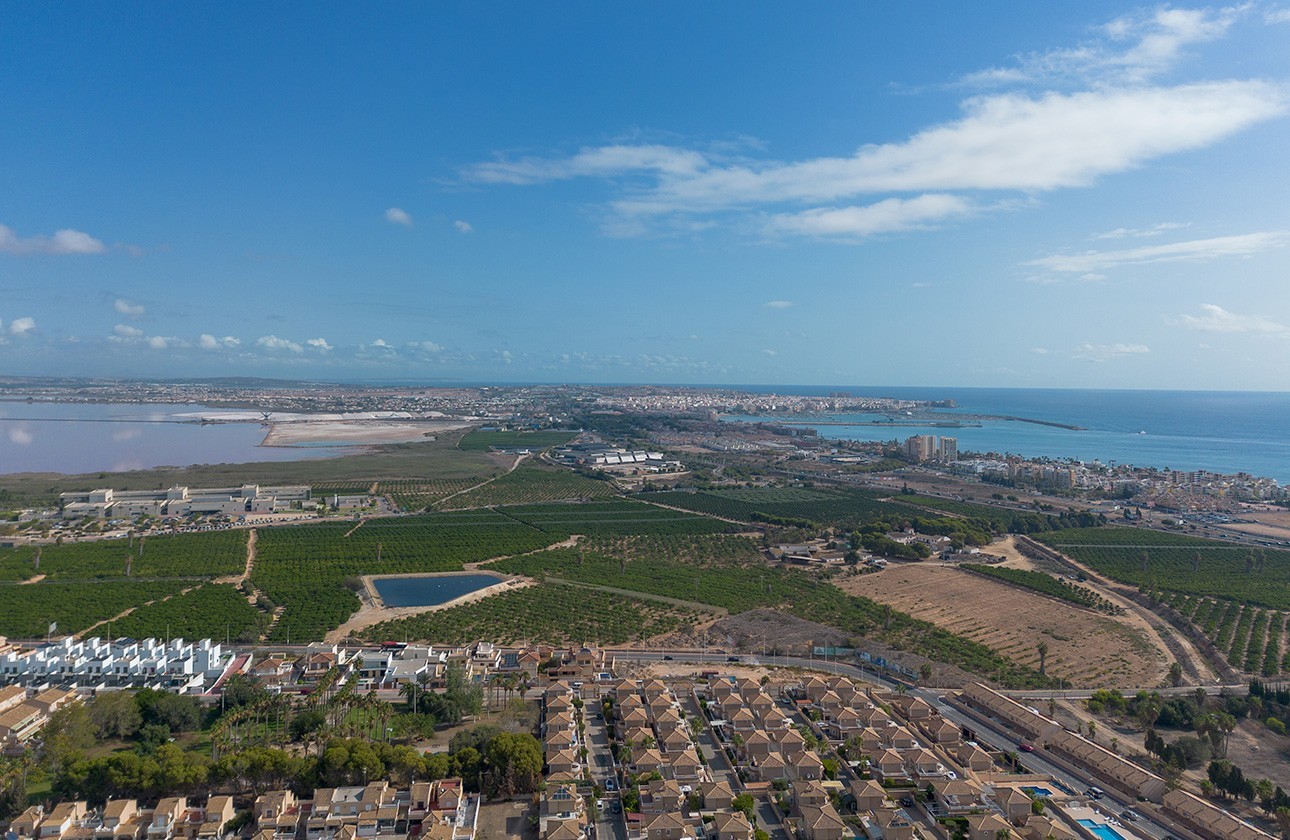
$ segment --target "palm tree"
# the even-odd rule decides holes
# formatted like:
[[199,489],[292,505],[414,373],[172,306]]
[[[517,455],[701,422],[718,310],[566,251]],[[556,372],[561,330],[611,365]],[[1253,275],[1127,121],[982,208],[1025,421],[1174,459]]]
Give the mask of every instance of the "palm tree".
[[1040,666],[1039,669],[1042,674],[1046,674],[1046,657],[1049,651],[1049,648],[1046,642],[1040,641],[1036,647],[1040,662]]

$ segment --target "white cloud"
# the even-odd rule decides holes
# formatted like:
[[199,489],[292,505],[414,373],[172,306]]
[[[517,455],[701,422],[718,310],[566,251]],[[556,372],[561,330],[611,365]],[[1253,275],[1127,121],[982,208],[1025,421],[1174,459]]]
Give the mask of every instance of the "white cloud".
[[1090,238],[1099,240],[1129,238],[1143,238],[1159,236],[1165,232],[1187,228],[1191,224],[1183,223],[1164,222],[1143,229],[1119,228],[1101,233],[1095,234]]
[[409,347],[416,350],[429,353],[438,353],[444,350],[442,346],[432,341],[427,340],[418,342],[410,342]]
[[1030,352],[1037,355],[1047,355],[1051,352],[1047,348],[1041,347],[1032,348]]
[[144,336],[144,330],[130,325],[122,324],[117,324],[114,328],[114,333],[118,336],[125,338],[138,338]]
[[498,352],[498,356],[504,364],[510,365],[513,361],[513,356],[510,350],[502,350]]
[[1290,23],[1290,7],[1283,9],[1276,9],[1267,11],[1264,16],[1265,23],[1273,24]]
[[255,343],[258,346],[271,351],[289,351],[293,353],[299,353],[303,352],[303,347],[298,343],[272,335],[259,337]]
[[1174,68],[1187,46],[1212,41],[1222,37],[1241,14],[1250,7],[1246,5],[1216,9],[1182,9],[1163,7],[1120,17],[1099,28],[1097,37],[1077,46],[1030,53],[1017,57],[1015,65],[996,67],[970,74],[961,80],[968,85],[989,86],[1070,80],[1084,82],[1140,83]]
[[27,316],[12,319],[8,328],[9,334],[18,337],[24,336],[36,329],[36,323],[33,317]]
[[327,352],[333,349],[333,346],[328,343],[324,338],[319,337],[319,338],[308,339],[305,344],[322,352]]
[[797,213],[772,215],[763,230],[771,235],[784,233],[823,237],[863,237],[881,233],[923,229],[935,222],[970,213],[974,206],[968,199],[946,194],[927,194],[911,199],[889,198],[870,205],[835,208],[818,208]]
[[371,346],[378,348],[389,348],[391,345],[382,338],[378,338],[372,342]]
[[1072,354],[1073,358],[1099,362],[1104,362],[1117,357],[1128,355],[1146,354],[1150,352],[1146,345],[1121,343],[1107,344],[1097,344],[1085,343],[1075,348]]
[[454,228],[458,233],[465,234],[473,233],[473,227],[470,223],[463,220],[457,220],[452,223]]
[[240,346],[241,342],[239,339],[232,336],[226,336],[222,338],[217,337],[211,334],[202,334],[199,338],[198,345],[201,349],[208,350],[232,349]]
[[119,298],[115,300],[113,305],[116,312],[131,318],[138,318],[143,316],[146,311],[146,307],[125,299]]
[[764,307],[772,309],[786,309],[795,305],[792,301],[784,300],[772,300],[765,303]]
[[159,350],[178,347],[185,347],[189,346],[188,342],[173,336],[150,336],[145,340],[149,348]]
[[1091,251],[1079,254],[1049,256],[1027,262],[1026,266],[1059,274],[1083,274],[1106,271],[1128,265],[1208,260],[1223,257],[1248,256],[1290,244],[1290,231],[1267,231],[1247,234],[1201,239],[1112,251]]
[[18,445],[30,445],[34,440],[34,436],[29,430],[22,428],[13,428],[8,431],[8,438],[11,443]]
[[528,159],[481,164],[462,171],[464,179],[488,183],[532,184],[581,177],[601,177],[619,194],[609,202],[614,214],[606,228],[623,235],[637,235],[650,229],[645,221],[672,215],[687,220],[693,216],[784,204],[829,205],[788,212],[774,218],[785,227],[811,232],[841,228],[851,233],[925,223],[967,211],[967,201],[949,196],[926,196],[864,208],[834,207],[835,203],[865,195],[906,192],[940,193],[973,190],[1041,191],[1089,186],[1102,176],[1123,172],[1165,155],[1206,147],[1249,127],[1285,113],[1287,98],[1282,86],[1258,80],[1233,80],[1166,86],[1138,86],[1040,94],[1002,93],[966,99],[961,118],[928,127],[899,142],[863,145],[852,155],[790,161],[727,159],[675,147],[619,145],[584,149],[569,159]]
[[1209,332],[1230,333],[1260,333],[1290,336],[1290,327],[1256,315],[1240,315],[1230,312],[1215,304],[1203,304],[1199,307],[1204,315],[1199,316],[1183,315],[1173,322],[1188,329]]
[[412,217],[405,211],[396,207],[392,207],[385,211],[385,219],[394,224],[411,227],[413,223]]
[[49,237],[43,236],[19,237],[14,230],[4,225],[0,225],[0,253],[7,253],[15,255],[57,255],[80,254],[98,254],[106,251],[106,246],[100,241],[86,233],[71,229],[60,229]]
[[772,357],[778,355],[777,351],[772,349],[763,349],[762,354]]

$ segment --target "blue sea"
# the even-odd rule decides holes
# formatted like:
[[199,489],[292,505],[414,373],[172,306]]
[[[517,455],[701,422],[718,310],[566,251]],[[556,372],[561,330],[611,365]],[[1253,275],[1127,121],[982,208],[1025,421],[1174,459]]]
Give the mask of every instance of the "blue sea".
[[857,421],[855,426],[818,426],[821,437],[869,441],[900,439],[916,434],[938,434],[958,438],[960,451],[1011,453],[1032,457],[1070,458],[1190,471],[1203,470],[1224,473],[1245,472],[1290,484],[1290,392],[1233,392],[834,386],[732,386],[750,392],[823,397],[835,393],[914,400],[954,400],[957,408],[937,410],[937,415],[984,414],[1024,417],[1085,427],[1078,431],[1010,421],[985,421],[981,428],[877,427],[866,425],[875,415],[846,415],[821,419]]

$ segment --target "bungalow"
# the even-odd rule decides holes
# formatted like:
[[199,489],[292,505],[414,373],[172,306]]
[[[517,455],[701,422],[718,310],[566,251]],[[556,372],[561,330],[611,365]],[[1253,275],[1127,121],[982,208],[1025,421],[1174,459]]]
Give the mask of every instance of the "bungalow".
[[831,799],[828,792],[819,781],[798,781],[791,783],[792,806],[795,814],[801,815],[804,808],[812,807],[819,808],[829,803]]
[[43,806],[35,805],[29,807],[18,816],[10,822],[9,832],[17,840],[28,840],[38,835],[39,826],[46,816]]
[[968,743],[959,746],[955,752],[955,757],[960,765],[974,772],[981,773],[989,770],[993,765],[993,761],[989,755],[977,745]]
[[813,752],[805,751],[795,757],[790,765],[790,774],[793,779],[800,780],[817,780],[823,778],[824,767],[820,758]]
[[934,753],[926,749],[916,749],[906,753],[906,766],[911,775],[917,775],[923,777],[945,775],[946,769]]
[[758,779],[763,782],[770,782],[788,778],[789,767],[783,758],[777,753],[772,753],[755,765]]
[[683,783],[696,784],[704,778],[704,768],[693,748],[682,752],[670,754],[670,770],[672,778]]
[[995,813],[988,813],[968,818],[968,840],[997,840],[1001,837],[1013,837],[1013,827],[1004,819]]
[[822,806],[807,806],[801,809],[799,824],[802,835],[808,840],[842,840],[846,835],[846,825],[831,804],[826,803]]
[[1009,820],[1015,824],[1022,824],[1032,813],[1032,799],[1025,793],[1014,787],[995,788],[992,798],[997,805],[1003,810]]
[[140,811],[136,799],[117,799],[107,801],[104,808],[101,822],[95,833],[96,840],[137,840],[141,832]]
[[729,783],[722,781],[704,783],[700,787],[703,809],[710,811],[723,811],[731,809],[735,794]]
[[300,804],[291,790],[274,790],[260,795],[256,798],[253,809],[253,814],[257,831],[270,831],[276,840],[285,840],[296,836],[301,814]]
[[663,812],[643,816],[642,823],[646,840],[682,840],[682,838],[695,838],[695,833],[682,817],[677,812]]
[[949,816],[959,816],[978,811],[986,807],[981,786],[967,780],[939,779],[930,783],[934,800]]
[[85,819],[89,812],[87,801],[72,801],[70,802],[59,802],[40,823],[38,829],[38,836],[44,840],[48,838],[60,838],[75,825]]
[[875,812],[876,822],[880,829],[883,840],[915,840],[915,831],[913,823],[904,809],[884,808]]
[[661,776],[668,765],[659,751],[653,748],[636,751],[628,768],[637,775],[652,772],[658,772]]
[[671,730],[661,735],[658,740],[664,751],[671,753],[682,751],[691,747],[692,743],[690,737],[680,730]]
[[578,754],[571,749],[562,749],[548,754],[547,761],[548,775],[552,777],[572,777],[580,774],[582,768]]
[[960,728],[947,720],[940,718],[929,722],[925,729],[934,743],[944,745],[956,744],[961,740],[962,732]]
[[850,782],[849,789],[854,801],[857,813],[864,813],[882,807],[887,802],[886,791],[879,782],[872,779],[866,780],[857,780]]
[[682,803],[685,799],[685,795],[681,792],[679,783],[673,779],[652,780],[640,788],[640,812],[650,814],[675,811],[680,811]]
[[754,731],[743,739],[742,754],[750,762],[756,762],[768,756],[775,751],[775,744],[766,733],[759,731]]
[[215,840],[225,835],[226,826],[234,819],[235,811],[232,797],[225,795],[210,796],[205,807],[200,809],[201,821],[196,830],[194,837],[198,840]]
[[1023,840],[1080,840],[1074,832],[1052,817],[1040,815],[1032,815],[1027,820],[1020,833]]
[[711,825],[712,827],[708,835],[712,840],[754,840],[754,829],[745,814],[741,810],[731,813],[717,813]]
[[890,779],[905,779],[909,777],[904,758],[898,753],[888,748],[871,757],[870,763],[871,767],[883,780]]

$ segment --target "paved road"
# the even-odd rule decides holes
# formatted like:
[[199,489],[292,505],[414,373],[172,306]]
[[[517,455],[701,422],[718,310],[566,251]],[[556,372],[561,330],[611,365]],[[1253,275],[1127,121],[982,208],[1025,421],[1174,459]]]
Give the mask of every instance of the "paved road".
[[[616,778],[612,754],[610,750],[605,721],[596,719],[594,704],[588,704],[584,709],[588,757],[592,780],[604,790],[606,781]],[[617,792],[604,795],[605,807],[594,814],[597,840],[626,840],[626,829],[623,815],[613,813],[612,806],[619,801]]]

